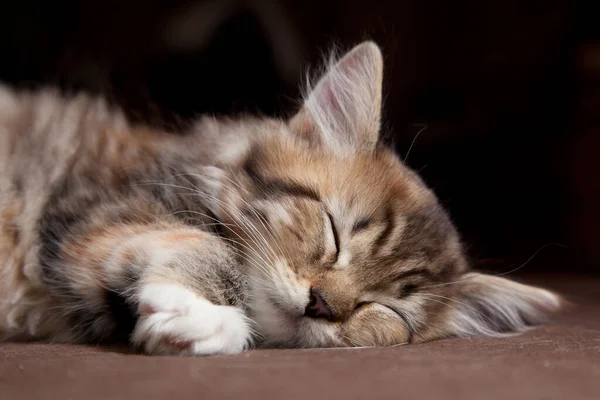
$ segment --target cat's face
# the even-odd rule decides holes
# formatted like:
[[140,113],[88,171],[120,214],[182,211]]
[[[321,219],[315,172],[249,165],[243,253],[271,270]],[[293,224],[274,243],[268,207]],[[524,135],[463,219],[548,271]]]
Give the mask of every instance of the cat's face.
[[381,94],[382,61],[379,49],[372,43],[360,45],[330,68],[308,97],[302,110],[288,122],[265,121],[263,134],[248,149],[237,167],[224,173],[215,208],[219,218],[227,224],[230,239],[235,241],[250,278],[250,306],[252,316],[267,343],[289,346],[378,346],[421,341],[448,335],[473,334],[494,334],[507,330],[518,330],[541,319],[545,313],[558,307],[558,298],[549,292],[499,278],[468,272],[457,233],[433,194],[413,172],[405,166],[393,152],[378,143]]

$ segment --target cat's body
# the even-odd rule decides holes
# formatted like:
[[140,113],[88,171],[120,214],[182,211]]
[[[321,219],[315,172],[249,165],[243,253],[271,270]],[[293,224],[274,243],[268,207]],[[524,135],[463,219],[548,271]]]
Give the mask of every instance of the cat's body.
[[152,353],[206,354],[240,352],[255,340],[268,345],[309,346],[382,345],[422,341],[450,335],[495,334],[527,327],[558,307],[558,298],[551,292],[468,271],[456,231],[430,191],[392,152],[378,143],[382,71],[381,56],[375,44],[360,45],[330,69],[308,97],[302,110],[289,121],[253,117],[234,120],[199,119],[183,137],[130,125],[118,110],[110,110],[103,101],[82,95],[67,99],[53,92],[19,93],[0,87],[0,340],[110,341],[124,338]]
[[118,110],[111,109],[103,100],[82,95],[67,99],[52,91],[17,93],[2,87],[2,134],[0,138],[2,221],[0,263],[2,268],[0,315],[4,316],[0,325],[0,331],[7,339],[46,338],[73,341],[112,339],[116,328],[109,302],[118,299],[139,276],[136,264],[145,260],[130,260],[132,265],[121,270],[108,271],[107,259],[123,240],[150,234],[154,231],[165,233],[156,239],[180,245],[182,240],[213,237],[210,250],[218,253],[204,269],[201,261],[212,256],[200,250],[192,272],[182,269],[183,284],[201,292],[213,303],[243,306],[245,280],[231,248],[217,239],[214,218],[200,196],[190,196],[203,184],[197,177],[204,165],[215,165],[214,157],[232,149],[219,150],[219,142],[225,144],[229,135],[236,137],[235,148],[243,135],[252,135],[252,125],[264,122],[247,118],[241,123],[203,119],[185,137],[129,126]]

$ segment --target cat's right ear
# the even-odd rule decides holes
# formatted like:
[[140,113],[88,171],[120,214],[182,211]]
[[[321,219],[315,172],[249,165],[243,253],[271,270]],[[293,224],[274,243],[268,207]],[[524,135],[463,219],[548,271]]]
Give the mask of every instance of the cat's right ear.
[[516,282],[502,277],[473,272],[468,272],[456,283],[458,291],[456,302],[452,307],[449,315],[445,322],[447,333],[460,336],[471,335],[482,335],[495,336],[510,332],[520,332],[531,326],[544,322],[564,305],[564,301],[556,294],[544,289]]
[[380,125],[382,93],[383,61],[379,47],[374,42],[364,42],[354,48],[338,61],[331,64],[325,73],[306,97],[302,108],[290,121],[290,127],[292,131],[311,142],[328,148],[339,154],[344,155],[360,152],[373,152],[378,140]]

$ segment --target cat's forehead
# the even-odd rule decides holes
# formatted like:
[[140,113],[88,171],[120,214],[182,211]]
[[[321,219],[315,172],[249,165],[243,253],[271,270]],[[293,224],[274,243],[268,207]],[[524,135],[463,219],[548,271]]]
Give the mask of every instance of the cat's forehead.
[[341,198],[347,207],[379,207],[381,203],[397,200],[405,200],[409,203],[418,202],[428,196],[428,191],[417,177],[405,167],[401,163],[391,150],[382,147],[373,154],[358,153],[340,157],[330,152],[319,149],[297,140],[277,140],[265,141],[251,151],[246,163],[252,170],[270,178],[285,182],[292,182],[314,189],[324,199],[334,201]]

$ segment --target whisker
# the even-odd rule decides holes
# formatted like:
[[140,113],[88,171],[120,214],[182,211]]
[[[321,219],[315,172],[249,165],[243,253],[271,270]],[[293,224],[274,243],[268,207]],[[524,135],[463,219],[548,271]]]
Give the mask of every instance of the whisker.
[[[533,260],[536,255],[546,248],[550,246],[558,246],[563,248],[567,247],[563,245],[558,243],[547,243],[534,252],[534,254],[530,257],[521,265],[509,271],[497,274],[491,274],[492,276],[499,277],[507,275],[516,272],[524,267]],[[454,285],[463,282],[468,281],[475,278],[475,276],[461,279],[455,281],[437,284],[425,286],[420,287],[423,289],[437,287]]]
[[413,139],[405,156],[403,162],[406,163],[413,147],[420,134],[428,128],[428,125],[425,124],[417,133]]

